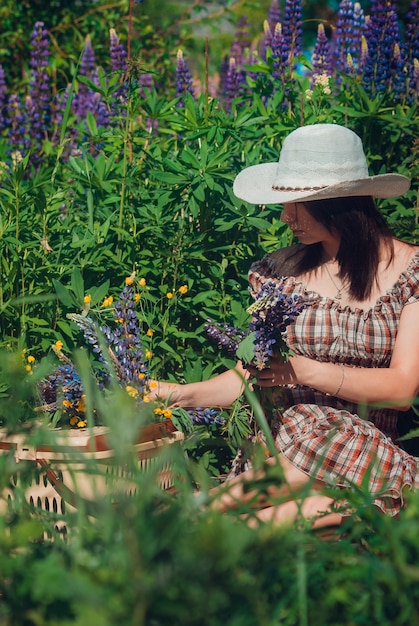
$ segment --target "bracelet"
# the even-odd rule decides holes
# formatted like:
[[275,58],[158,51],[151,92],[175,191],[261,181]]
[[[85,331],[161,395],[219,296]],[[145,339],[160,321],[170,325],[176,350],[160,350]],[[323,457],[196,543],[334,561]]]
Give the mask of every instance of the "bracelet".
[[335,397],[340,391],[343,385],[345,376],[345,368],[343,363],[340,364],[341,368],[341,379],[339,385],[337,389],[332,395]]

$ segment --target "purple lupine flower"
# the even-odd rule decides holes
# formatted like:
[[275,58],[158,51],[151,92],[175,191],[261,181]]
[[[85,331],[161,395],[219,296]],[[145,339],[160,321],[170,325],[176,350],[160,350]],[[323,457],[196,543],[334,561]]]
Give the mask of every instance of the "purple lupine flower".
[[[73,109],[76,116],[80,119],[84,119],[88,111],[92,109],[93,92],[84,83],[79,83],[77,92],[73,96]],[[95,76],[96,69],[95,56],[90,37],[88,34],[85,41],[85,45],[82,56],[79,69],[80,75],[88,78],[93,81]]]
[[49,47],[48,32],[44,27],[44,22],[36,22],[31,36],[30,77],[29,91],[30,103],[29,107],[31,111],[30,124],[31,137],[35,140],[35,145],[40,143],[44,137],[50,125],[51,117],[50,92],[50,81],[47,69],[49,65]]
[[114,101],[112,104],[112,112],[114,115],[119,113],[121,104],[126,104],[128,97],[128,91],[127,72],[128,68],[127,57],[128,56],[124,46],[120,42],[115,29],[111,28],[110,31],[110,49],[111,65],[112,71],[118,73],[120,76],[120,84],[113,95]]
[[234,58],[230,58],[227,74],[225,79],[224,94],[225,103],[227,111],[231,111],[231,106],[233,99],[238,97],[244,94],[246,90],[246,79],[245,72],[237,66]]
[[193,424],[198,425],[209,425],[214,424],[224,426],[227,420],[221,415],[220,411],[214,408],[205,408],[197,407],[193,409],[188,409],[187,412],[191,419]]
[[208,319],[204,327],[208,337],[229,356],[235,356],[240,343],[245,337],[247,333],[227,323],[220,325],[215,324],[212,319]]
[[363,85],[368,93],[376,94],[382,92],[390,87],[393,88],[398,79],[397,73],[398,69],[397,56],[397,50],[401,49],[399,26],[395,9],[394,3],[386,0],[374,0],[371,4],[371,14],[366,33],[368,48],[368,54],[365,63],[363,77]]
[[81,379],[77,371],[71,363],[66,363],[57,367],[46,379],[40,382],[39,387],[39,391],[43,404],[40,408],[47,411],[52,411],[61,408],[70,419],[70,425],[76,425],[81,421],[85,419],[85,409],[83,397],[84,391]]
[[360,62],[362,43],[362,36],[364,32],[365,20],[363,10],[358,2],[354,4],[349,0],[342,0],[339,5],[336,27],[333,39],[333,49],[334,65],[337,70],[341,72],[346,72],[348,68],[348,54],[351,60],[352,67],[357,70],[360,66]]
[[290,79],[290,73],[291,69],[289,63],[289,50],[284,38],[282,31],[282,25],[277,22],[273,35],[271,44],[272,54],[272,66],[273,68],[272,75],[275,80],[275,84],[274,88],[276,91],[278,83],[279,83],[284,91],[288,93],[289,87],[287,84]]
[[279,0],[272,0],[268,12],[268,22],[271,32],[274,32],[277,23],[281,23],[281,13],[279,4]]
[[242,66],[245,58],[245,51],[250,48],[249,29],[249,24],[247,16],[242,16],[239,20],[237,24],[235,35],[231,48],[230,53],[230,58],[234,58],[237,66]]
[[179,49],[177,53],[176,74],[176,96],[180,99],[177,106],[182,107],[184,106],[184,97],[186,93],[190,93],[193,97],[195,95],[194,92],[192,75],[184,59],[182,51]]
[[0,63],[0,131],[6,127],[6,114],[7,94],[7,90],[4,70],[2,65]]
[[252,320],[249,325],[249,329],[254,335],[254,353],[252,362],[257,369],[261,370],[269,366],[269,359],[275,352],[281,357],[285,359],[288,353],[288,348],[283,337],[286,328],[297,318],[301,311],[309,305],[310,301],[305,297],[296,295],[288,296],[283,291],[283,286],[271,281],[263,284],[253,304],[247,310],[252,316]]
[[105,339],[107,351],[105,356],[99,337],[97,325],[90,317],[78,314],[68,314],[68,318],[76,323],[83,333],[85,339],[89,344],[101,363],[108,367],[109,356],[118,380],[121,384],[133,386],[140,394],[145,390],[148,375],[140,336],[141,332],[135,308],[134,293],[132,285],[128,283],[124,288],[114,306],[114,312],[115,328],[111,329],[108,325],[99,326],[99,332]]
[[153,76],[151,73],[147,72],[142,72],[139,77],[139,79],[138,83],[140,92],[143,98],[145,94],[145,90],[152,91],[154,87],[154,81]]
[[419,96],[419,80],[418,75],[419,53],[419,2],[415,0],[411,4],[406,17],[406,21],[405,40],[403,48],[403,54],[405,59],[408,75],[409,84],[408,85],[408,96],[409,100]]
[[312,73],[313,77],[317,75],[325,75],[331,76],[332,70],[331,49],[325,32],[324,25],[320,23],[318,26],[317,37],[312,56],[312,64],[313,68]]
[[29,146],[28,133],[28,119],[27,114],[18,95],[12,94],[9,98],[6,107],[6,117],[7,141],[10,151],[17,156],[19,154],[22,156],[27,151]]
[[259,52],[261,58],[266,60],[267,56],[267,49],[272,47],[272,43],[273,33],[269,24],[268,20],[264,20],[263,27],[264,33],[261,42]]
[[[147,368],[144,362],[144,355],[140,336],[141,332],[139,322],[135,308],[134,291],[132,284],[126,284],[114,308],[114,316],[117,326],[111,337],[109,346],[116,356],[124,371],[124,381],[131,384],[140,391],[143,391],[146,383]],[[139,378],[140,374],[146,376],[143,378]]]
[[111,67],[113,72],[125,73],[128,69],[127,58],[127,52],[124,46],[120,43],[119,38],[115,30],[116,29],[111,28],[109,32],[110,34],[110,49]]
[[291,68],[294,64],[294,61],[298,55],[302,53],[302,4],[301,0],[286,0],[285,5],[283,22],[282,27],[285,48],[288,53],[289,61]]

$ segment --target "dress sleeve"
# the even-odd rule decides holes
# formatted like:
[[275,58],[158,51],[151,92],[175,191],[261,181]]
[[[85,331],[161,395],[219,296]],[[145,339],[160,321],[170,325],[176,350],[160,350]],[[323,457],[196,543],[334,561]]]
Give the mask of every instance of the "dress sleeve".
[[272,274],[272,263],[271,258],[269,254],[262,258],[262,259],[255,262],[251,265],[248,275],[249,285],[249,290],[253,298],[256,298],[262,286],[265,282],[271,278]]
[[249,289],[253,297],[256,297],[262,286],[265,282],[275,280],[281,281],[293,274],[290,270],[289,260],[299,253],[302,247],[299,243],[297,245],[276,250],[271,253],[267,254],[260,260],[254,262],[250,268],[248,276],[249,280]]
[[404,305],[411,304],[419,301],[419,252],[415,257],[414,261],[405,273],[405,280],[403,286],[403,299]]

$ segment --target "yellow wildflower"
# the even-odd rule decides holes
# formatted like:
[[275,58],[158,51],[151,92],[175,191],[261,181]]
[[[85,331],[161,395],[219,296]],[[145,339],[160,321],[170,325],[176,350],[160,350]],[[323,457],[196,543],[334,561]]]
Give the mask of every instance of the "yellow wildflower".
[[93,297],[89,294],[84,297],[84,304],[90,304],[92,298]]
[[163,414],[163,410],[159,407],[154,409],[154,413],[157,415],[161,415]]
[[63,405],[67,408],[71,408],[72,406],[72,404],[70,400],[66,399],[63,400]]
[[83,420],[82,420],[78,422],[77,425],[78,428],[85,428],[87,424],[87,422]]
[[145,353],[145,355],[147,359],[151,359],[153,353],[149,350],[146,350]]
[[163,414],[166,419],[170,419],[172,416],[172,411],[169,409],[165,409],[163,412]]
[[154,333],[154,332],[150,327],[147,331],[147,336],[152,337]]
[[141,296],[139,293],[135,293],[134,296],[134,301],[137,302],[140,300]]
[[143,401],[146,403],[150,402],[150,397],[148,395],[144,395],[143,397]]
[[138,375],[138,377],[141,381],[142,380],[146,377],[146,374],[142,372],[141,371]]
[[84,394],[77,402],[76,405],[76,410],[80,412],[85,412],[86,409],[84,400],[85,398]]
[[54,346],[57,351],[61,351],[63,347],[64,344],[63,343],[61,340],[59,340],[55,342]]
[[113,302],[113,296],[109,296],[104,299],[102,306],[107,307],[111,306]]
[[150,381],[149,386],[150,389],[154,389],[158,387],[158,385],[157,381]]
[[144,287],[145,287],[147,283],[146,284],[146,279],[144,278],[140,278],[140,280],[138,282],[139,286]]
[[124,321],[123,318],[115,318],[115,323],[122,323]]
[[35,357],[31,355],[27,357],[28,364],[29,362],[30,364],[35,362]]
[[132,285],[134,281],[134,280],[133,276],[129,276],[125,278],[125,284],[128,285]]
[[183,295],[187,293],[188,291],[188,287],[187,285],[183,285],[179,287],[178,291]]
[[134,398],[137,398],[139,394],[138,390],[132,386],[131,385],[127,385],[125,388],[125,389],[130,396]]
[[27,364],[26,366],[25,364],[25,369],[28,373],[32,371],[32,369],[31,365]]
[[79,421],[77,417],[75,416],[74,416],[70,418],[70,425],[73,426],[79,423],[77,422]]
[[173,298],[174,296],[175,295],[171,292],[168,292],[166,295],[167,299],[169,299],[169,300]]

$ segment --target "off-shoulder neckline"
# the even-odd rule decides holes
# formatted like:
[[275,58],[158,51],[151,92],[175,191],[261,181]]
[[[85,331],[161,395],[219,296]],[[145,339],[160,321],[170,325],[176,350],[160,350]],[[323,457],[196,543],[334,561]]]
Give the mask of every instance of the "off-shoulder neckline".
[[319,303],[320,302],[329,308],[334,308],[342,312],[363,314],[364,315],[370,313],[380,307],[382,303],[396,293],[397,288],[403,281],[408,279],[415,264],[419,264],[419,248],[413,255],[405,269],[399,275],[395,282],[382,294],[378,296],[374,304],[364,308],[358,306],[354,307],[348,304],[344,305],[336,298],[322,295],[314,290],[309,290],[305,282],[294,276],[282,277],[275,273],[272,267],[273,276],[284,283],[289,282],[295,287],[299,286],[304,296],[313,299],[313,302]]

